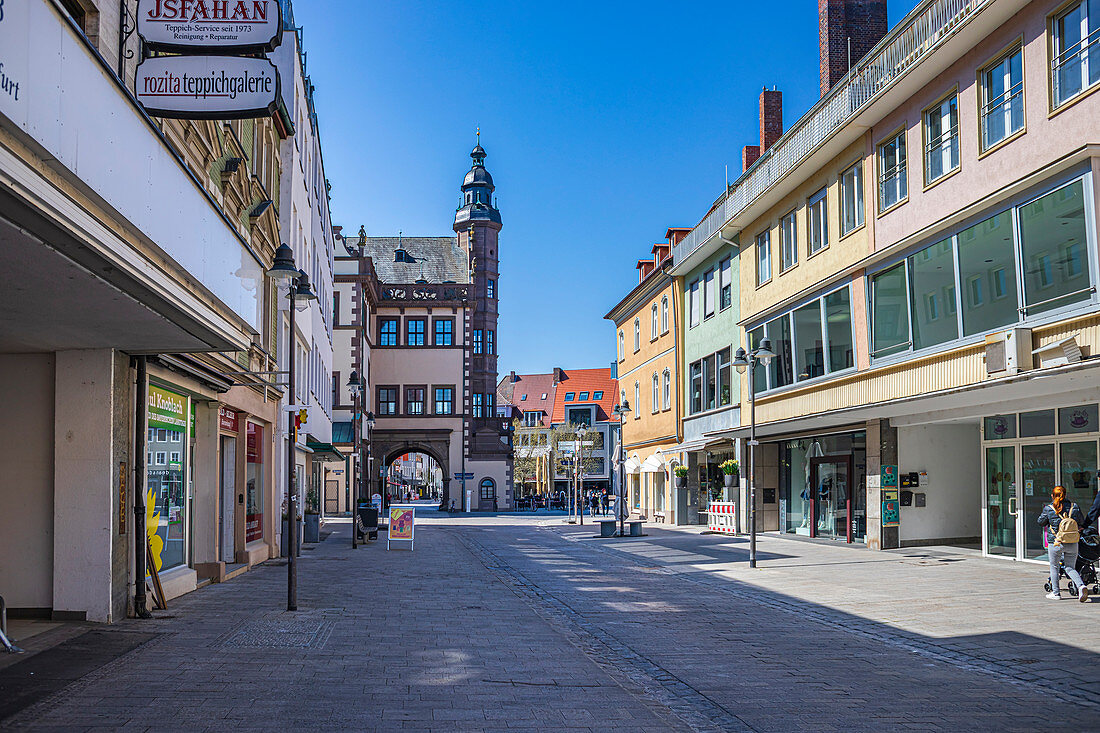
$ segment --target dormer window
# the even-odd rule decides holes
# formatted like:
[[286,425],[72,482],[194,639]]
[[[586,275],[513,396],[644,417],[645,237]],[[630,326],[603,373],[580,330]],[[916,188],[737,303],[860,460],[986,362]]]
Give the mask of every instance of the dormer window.
[[394,260],[396,262],[407,262],[407,258],[406,251],[402,249],[395,249]]

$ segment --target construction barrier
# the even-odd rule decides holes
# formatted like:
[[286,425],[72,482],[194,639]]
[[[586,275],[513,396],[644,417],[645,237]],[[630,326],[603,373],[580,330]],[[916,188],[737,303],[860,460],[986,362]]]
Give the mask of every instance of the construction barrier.
[[733,534],[736,534],[736,504],[733,502],[711,502],[708,507],[707,511],[708,517],[708,531]]

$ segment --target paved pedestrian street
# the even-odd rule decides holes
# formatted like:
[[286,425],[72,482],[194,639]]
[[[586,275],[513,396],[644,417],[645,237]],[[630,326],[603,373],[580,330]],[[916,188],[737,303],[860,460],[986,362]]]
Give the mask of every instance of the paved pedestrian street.
[[[225,584],[210,586],[177,600],[156,621],[130,621],[92,633],[130,635],[121,655],[2,722],[10,729],[244,730],[609,730],[640,731],[1019,730],[1100,728],[1100,605],[1043,599],[1043,567],[984,559],[970,551],[939,548],[883,552],[770,537],[760,539],[760,569],[748,569],[746,539],[650,526],[645,538],[600,540],[591,526],[566,525],[560,517],[475,516],[418,518],[415,551],[386,550],[384,541],[352,551],[346,523],[330,525],[332,536],[302,554],[298,613],[285,613],[286,566],[271,562]],[[2,670],[9,675],[36,657]]]

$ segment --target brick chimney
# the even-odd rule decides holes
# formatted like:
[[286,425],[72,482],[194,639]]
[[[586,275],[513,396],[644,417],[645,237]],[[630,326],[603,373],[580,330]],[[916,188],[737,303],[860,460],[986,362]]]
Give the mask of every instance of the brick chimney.
[[885,36],[888,30],[887,7],[886,0],[819,0],[820,93],[824,96]]
[[556,385],[560,383],[564,374],[562,368],[555,367],[553,371],[553,384]]
[[513,369],[513,371],[510,371],[509,378],[509,382],[514,384],[517,380],[516,373]]
[[743,172],[748,170],[759,158],[761,153],[759,145],[750,145],[743,148],[742,156],[743,164]]
[[760,139],[759,154],[763,155],[783,135],[782,92],[776,91],[770,91],[764,88],[761,93],[759,101],[760,115]]

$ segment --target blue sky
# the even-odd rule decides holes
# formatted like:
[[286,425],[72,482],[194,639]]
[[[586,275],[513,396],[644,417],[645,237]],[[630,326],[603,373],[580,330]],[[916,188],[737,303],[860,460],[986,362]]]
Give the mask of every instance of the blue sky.
[[[614,358],[613,326],[602,318],[638,281],[634,265],[671,226],[694,226],[721,192],[728,163],[731,181],[740,171],[741,147],[758,141],[758,94],[764,85],[784,92],[784,121],[788,127],[818,99],[817,3],[701,2],[462,2],[299,0],[295,4],[317,100],[334,223],[356,232],[363,223],[370,234],[435,236],[451,234],[460,181],[469,167],[475,129],[480,126],[501,209],[499,371],[527,373],[608,365]],[[891,0],[890,26],[915,6],[917,0]]]

